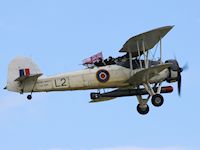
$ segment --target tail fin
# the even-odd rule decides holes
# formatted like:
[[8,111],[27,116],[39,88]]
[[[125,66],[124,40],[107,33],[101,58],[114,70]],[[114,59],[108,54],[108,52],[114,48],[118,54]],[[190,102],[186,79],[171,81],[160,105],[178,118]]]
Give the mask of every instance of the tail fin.
[[21,88],[22,89],[20,84],[16,79],[20,77],[27,77],[36,74],[41,74],[41,72],[38,66],[33,62],[31,58],[25,57],[15,57],[10,63],[8,67],[7,84],[6,89],[10,91],[19,92],[21,92]]

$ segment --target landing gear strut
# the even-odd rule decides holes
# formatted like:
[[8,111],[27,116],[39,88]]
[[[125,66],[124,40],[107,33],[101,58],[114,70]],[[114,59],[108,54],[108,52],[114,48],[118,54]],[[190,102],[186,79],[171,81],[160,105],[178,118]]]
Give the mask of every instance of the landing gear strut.
[[137,105],[137,109],[138,113],[142,115],[146,115],[149,111],[149,107],[147,103],[150,97],[149,95],[146,99],[142,98],[142,95],[137,95],[138,103],[140,104]]

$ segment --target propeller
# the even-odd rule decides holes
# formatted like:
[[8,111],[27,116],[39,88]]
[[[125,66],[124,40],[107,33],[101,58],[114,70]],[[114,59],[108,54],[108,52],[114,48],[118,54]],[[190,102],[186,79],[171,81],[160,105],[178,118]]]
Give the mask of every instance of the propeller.
[[179,85],[177,85],[178,87],[178,95],[181,96],[181,88],[182,78],[180,72],[179,72],[177,84]]
[[[181,94],[182,80],[181,73],[186,70],[188,69],[188,65],[187,63],[182,67],[180,67],[178,62],[175,56],[175,59],[171,59],[166,61],[166,63],[170,63],[172,64],[170,68],[169,69],[170,73],[171,72],[169,76],[166,80],[166,81],[170,83],[173,82],[177,82],[178,95],[180,96]],[[176,77],[175,72],[177,72],[177,76]]]
[[177,83],[178,91],[178,95],[181,96],[181,87],[182,79],[181,74],[183,71],[188,69],[188,64],[186,64],[182,67],[179,67],[178,65],[178,76]]

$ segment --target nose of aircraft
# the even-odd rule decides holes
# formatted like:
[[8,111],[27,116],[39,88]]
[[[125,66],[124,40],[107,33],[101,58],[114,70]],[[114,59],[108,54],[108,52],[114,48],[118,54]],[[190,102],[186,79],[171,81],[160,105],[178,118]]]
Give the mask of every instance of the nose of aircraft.
[[[172,64],[170,68],[169,69],[170,73],[171,71],[171,76],[169,80],[167,81],[172,82],[177,81],[178,94],[180,97],[181,93],[182,78],[181,74],[184,70],[188,69],[188,64],[186,64],[182,67],[181,68],[177,60],[175,59],[171,59],[173,60],[168,60],[165,62],[170,63]],[[175,78],[172,76],[173,71],[174,72],[178,73],[177,74],[175,77]],[[175,79],[172,81],[169,81],[173,78]]]

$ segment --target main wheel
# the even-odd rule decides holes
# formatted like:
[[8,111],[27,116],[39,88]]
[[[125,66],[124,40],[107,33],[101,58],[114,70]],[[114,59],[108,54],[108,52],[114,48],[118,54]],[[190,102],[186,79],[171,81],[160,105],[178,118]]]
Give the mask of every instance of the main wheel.
[[138,113],[139,113],[143,115],[147,114],[149,111],[149,106],[147,104],[142,107],[141,107],[139,103],[137,106],[137,109]]
[[32,95],[28,95],[27,98],[29,100],[33,99],[32,98]]
[[151,100],[153,105],[157,107],[161,107],[159,106],[163,105],[164,101],[163,96],[159,94],[156,94],[155,96],[154,94]]

